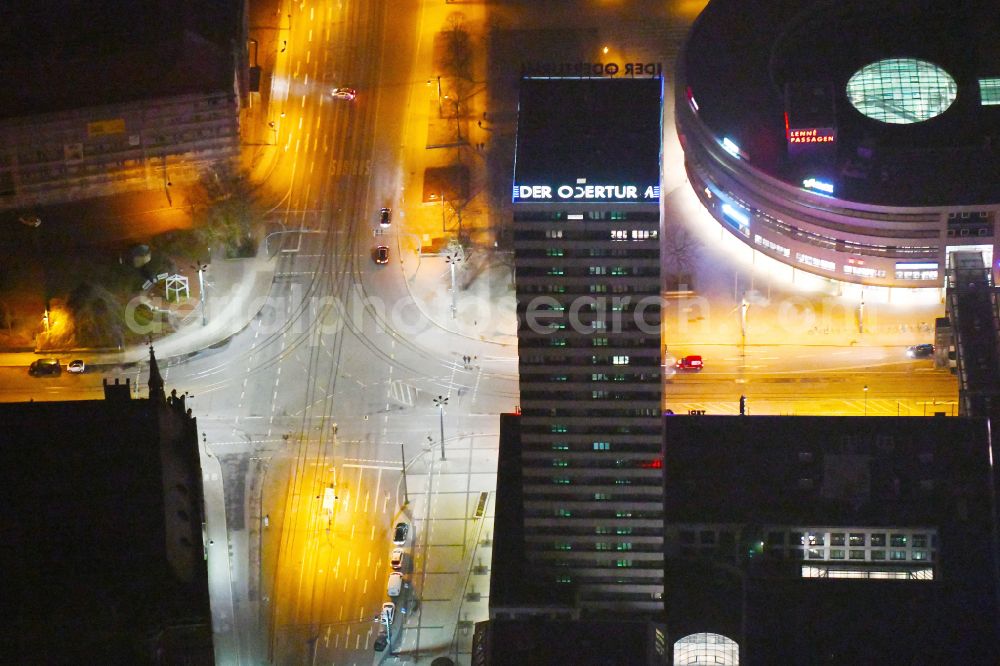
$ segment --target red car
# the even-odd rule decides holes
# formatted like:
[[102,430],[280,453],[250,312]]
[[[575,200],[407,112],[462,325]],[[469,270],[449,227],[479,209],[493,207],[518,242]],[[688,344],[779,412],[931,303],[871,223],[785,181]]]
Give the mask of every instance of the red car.
[[703,369],[703,361],[701,356],[697,355],[688,355],[677,360],[675,364],[676,369],[687,371],[699,371]]

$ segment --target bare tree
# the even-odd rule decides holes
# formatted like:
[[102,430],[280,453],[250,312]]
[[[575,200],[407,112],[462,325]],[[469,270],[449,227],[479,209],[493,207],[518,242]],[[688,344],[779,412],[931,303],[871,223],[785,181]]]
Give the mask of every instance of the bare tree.
[[668,287],[675,288],[682,284],[692,285],[693,277],[694,260],[701,247],[700,241],[683,225],[675,222],[668,222],[664,227],[663,261]]
[[445,40],[445,50],[443,66],[446,73],[451,76],[472,81],[472,49],[471,40],[465,24],[465,18],[463,14],[457,12],[449,15],[446,21],[446,26],[443,32]]

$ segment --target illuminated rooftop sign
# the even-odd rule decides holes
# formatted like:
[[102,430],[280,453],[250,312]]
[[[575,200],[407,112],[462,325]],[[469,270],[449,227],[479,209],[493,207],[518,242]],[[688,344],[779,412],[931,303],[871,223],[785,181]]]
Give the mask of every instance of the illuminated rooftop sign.
[[789,144],[804,144],[833,143],[835,140],[835,128],[810,128],[808,129],[789,129],[787,132],[787,139]]
[[654,203],[659,201],[660,193],[660,185],[647,185],[611,183],[588,184],[585,179],[578,179],[575,184],[549,184],[515,184],[513,190],[513,199],[514,203],[539,202],[566,202],[577,201],[600,202],[639,202]]

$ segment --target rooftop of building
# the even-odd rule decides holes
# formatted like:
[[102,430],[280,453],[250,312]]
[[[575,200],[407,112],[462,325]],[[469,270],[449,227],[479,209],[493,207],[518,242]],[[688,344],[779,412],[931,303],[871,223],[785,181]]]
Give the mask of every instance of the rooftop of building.
[[[576,186],[580,179],[593,186],[636,186],[641,194],[646,187],[657,187],[657,204],[660,166],[662,79],[655,78],[523,78],[520,89],[515,167],[515,186],[551,186],[554,190],[561,185]],[[625,200],[610,193],[606,196],[587,197],[590,202]]]
[[[964,520],[989,525],[990,472],[988,439],[983,419],[932,417],[888,417],[668,416],[664,418],[665,440],[665,515],[667,522],[744,523],[781,525],[850,526],[908,525],[963,529],[957,518],[964,511]],[[956,496],[977,497],[975,507],[957,508]]]
[[487,655],[482,663],[501,664],[517,664],[523,666],[547,666],[553,664],[573,664],[577,666],[620,666],[624,664],[635,665],[662,663],[656,656],[655,624],[632,620],[614,620],[604,621],[530,618],[526,619],[494,619],[476,626],[477,635],[482,637],[485,628],[484,648]]
[[233,89],[234,62],[231,45],[238,35],[240,2],[236,0],[182,0],[176,3],[159,0],[138,0],[124,4],[115,0],[95,0],[85,3],[62,0],[14,0],[0,7],[0,88],[5,92],[0,117],[19,117],[170,96]]
[[[799,187],[807,176],[832,180],[837,198],[874,205],[915,206],[996,204],[1000,199],[1000,103],[981,105],[979,79],[1000,77],[1000,49],[994,37],[1000,29],[1000,4],[987,0],[847,0],[834,3],[817,0],[712,0],[695,22],[680,63],[701,119],[720,141],[728,136],[756,169]],[[894,122],[882,122],[865,116],[848,100],[847,82],[864,67],[888,59],[920,60],[938,66],[955,80],[957,96],[944,112],[926,121],[902,124],[913,92],[867,90],[864,102],[894,113]],[[819,147],[811,159],[790,160],[786,145],[785,94],[787,84],[801,93],[801,86],[832,89],[836,139],[833,148]],[[799,107],[800,116],[817,122],[823,114],[819,109]],[[935,102],[922,93],[927,104]]]
[[[169,559],[165,499],[168,484],[174,493],[180,483],[186,496],[200,497],[200,478],[191,478],[190,460],[172,463],[169,479],[164,469],[164,456],[170,456],[160,426],[164,417],[190,423],[180,399],[129,399],[127,385],[111,386],[106,400],[0,403],[0,471],[4,588],[4,628],[0,635],[0,661],[7,663],[146,663],[153,643],[171,640],[173,623],[181,622],[193,635],[181,642],[190,650],[193,642],[203,646],[202,654],[212,655],[207,583],[200,543],[188,543],[188,561],[195,561],[192,580],[182,581],[179,561]],[[196,457],[197,432],[187,434]],[[200,516],[190,516],[200,533]],[[187,469],[188,478],[177,477],[179,469]]]

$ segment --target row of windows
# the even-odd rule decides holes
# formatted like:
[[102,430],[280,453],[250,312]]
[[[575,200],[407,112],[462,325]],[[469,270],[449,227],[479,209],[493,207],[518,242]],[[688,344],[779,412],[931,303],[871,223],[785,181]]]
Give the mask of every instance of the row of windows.
[[[659,312],[660,305],[658,301],[659,293],[659,287],[657,283],[647,281],[638,284],[617,282],[610,283],[562,282],[555,283],[549,282],[538,284],[531,284],[522,279],[517,283],[516,287],[519,297],[524,294],[633,294],[653,297],[645,308],[651,312]],[[530,277],[539,277],[539,276],[521,276],[521,278]]]
[[600,382],[621,382],[632,383],[655,382],[660,380],[660,372],[638,373],[618,373],[610,374],[602,372],[579,375],[555,374],[542,378],[528,376],[522,377],[522,381],[537,381],[542,380],[552,382],[583,382],[587,383]]
[[[553,579],[558,584],[569,584],[575,581],[577,584],[604,585],[620,584],[637,585],[637,579],[631,578],[617,578],[605,576],[590,576],[578,574],[574,577],[568,574],[556,574]],[[649,593],[640,592],[631,594],[614,592],[602,593],[598,592],[591,595],[587,595],[587,599],[598,600],[605,598],[620,602],[630,600],[646,600],[650,598]],[[640,578],[643,583],[662,587],[663,583],[662,577],[644,577]]]
[[[570,508],[565,506],[552,510],[544,507],[537,508],[525,505],[524,510],[525,518],[558,518],[563,519],[574,518],[589,521],[601,519],[663,521],[663,510],[648,510],[632,508],[627,509],[611,510],[595,508],[594,505]],[[559,500],[570,501],[572,497],[560,496]]]
[[592,276],[633,277],[659,277],[659,267],[654,265],[642,266],[594,266],[580,267],[563,265],[550,267],[518,266],[517,273],[519,278],[534,276],[553,276],[557,277]]
[[657,259],[659,255],[659,249],[648,249],[617,246],[609,248],[605,247],[573,248],[557,247],[518,248],[517,253],[518,262],[523,258],[543,257],[570,258],[618,258],[641,259]]
[[[892,258],[921,258],[932,259],[937,257],[939,247],[930,245],[914,246],[878,245],[840,239],[804,230],[781,221],[751,206],[747,206],[753,216],[753,222],[784,236],[811,245],[838,252]],[[787,258],[790,254],[790,249],[755,234],[755,243]],[[889,235],[890,231],[867,229],[857,229],[850,226],[825,220],[817,223],[832,227],[842,228],[847,232],[872,234],[877,231],[882,235]],[[908,230],[905,235],[909,237],[932,238],[938,237],[938,230]],[[836,270],[836,266],[829,267],[806,262],[802,262],[826,270]],[[749,235],[749,229],[744,234]],[[737,196],[733,200],[740,200]],[[892,236],[899,237],[898,233]]]
[[[660,394],[658,390],[615,391],[606,389],[592,389],[584,391],[562,391],[554,392],[550,390],[540,391],[521,391],[522,402],[542,401],[601,400],[623,400],[650,401],[659,402]],[[653,389],[654,384],[647,388]],[[649,414],[654,416],[658,414]]]
[[544,544],[532,544],[528,545],[529,550],[586,551],[613,551],[624,552],[628,551],[645,552],[658,552],[662,550],[660,544],[654,543],[610,542],[600,542],[586,543],[561,541]]
[[[520,358],[520,364],[525,365],[560,365],[583,366],[593,365],[632,366],[660,366],[661,362],[659,356],[635,356],[616,354],[610,356],[596,355],[587,355],[571,356],[563,354],[556,355],[534,354],[529,353]],[[655,351],[659,351],[659,345]],[[629,348],[635,346],[630,344]]]
[[[515,222],[567,222],[582,218],[572,216],[577,216],[582,214],[564,210],[550,211],[531,210],[527,211],[515,211],[513,218]],[[595,221],[608,220],[659,221],[659,213],[648,211],[618,211],[597,210],[584,212],[585,219]]]
[[524,463],[525,467],[538,467],[550,465],[554,467],[562,467],[601,468],[606,467],[658,469],[662,469],[662,460],[658,458],[654,459],[631,459],[597,460],[589,457],[576,459],[554,458],[547,463],[543,461],[538,461],[533,464],[530,460]]
[[592,229],[560,229],[516,229],[514,236],[515,246],[520,242],[545,240],[588,241],[611,241],[615,242],[626,241],[658,241],[658,229],[612,229],[608,230]]
[[618,568],[657,569],[662,569],[662,560],[654,559],[648,560],[642,559],[622,558],[618,559],[592,558],[574,558],[571,560],[567,560],[552,562],[552,566],[564,566],[568,568],[585,568],[589,569],[594,568],[598,569],[611,567]]

